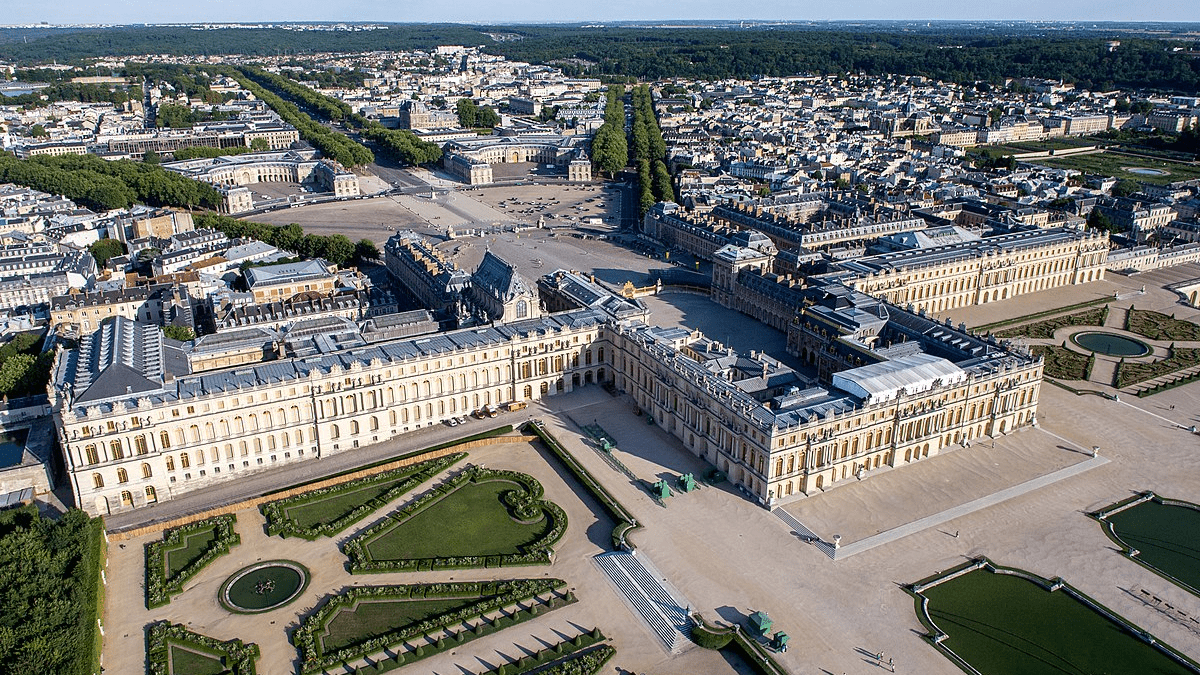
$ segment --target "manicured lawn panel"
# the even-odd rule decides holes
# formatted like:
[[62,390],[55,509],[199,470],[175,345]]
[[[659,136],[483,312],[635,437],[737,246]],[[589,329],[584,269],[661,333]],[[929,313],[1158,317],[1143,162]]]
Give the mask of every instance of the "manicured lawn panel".
[[170,650],[171,673],[183,675],[221,675],[228,672],[224,666],[219,656],[209,656],[179,645],[171,644]]
[[[1118,178],[1153,184],[1165,184],[1173,182],[1200,178],[1200,167],[1178,162],[1107,153],[1095,153],[1053,157],[1028,160],[1032,163],[1058,168],[1073,169],[1088,173],[1095,173]],[[1127,172],[1124,167],[1159,169],[1170,173],[1162,175],[1150,175]]]
[[328,624],[324,634],[320,637],[321,647],[324,652],[331,652],[375,638],[474,604],[480,601],[478,597],[459,599],[393,600],[363,601],[352,609],[339,612]]
[[1198,593],[1200,588],[1200,510],[1186,506],[1164,504],[1152,499],[1107,516],[1106,520],[1111,523],[1115,534],[1122,542],[1138,551],[1137,557],[1142,563],[1182,582],[1193,593]]
[[1181,320],[1165,314],[1153,311],[1130,308],[1126,318],[1126,329],[1154,340],[1163,340],[1196,341],[1200,340],[1200,325],[1189,321]]
[[286,537],[295,536],[311,540],[334,535],[348,528],[383,507],[389,502],[414,489],[466,457],[467,453],[456,453],[359,478],[340,484],[327,486],[262,504],[260,508],[267,522],[267,533]]
[[167,550],[166,555],[166,569],[168,578],[174,578],[189,565],[201,558],[205,552],[217,538],[216,528],[209,528],[187,535],[183,539],[183,547]]
[[386,495],[389,490],[405,481],[410,473],[395,479],[332,495],[325,499],[301,504],[285,509],[286,515],[302,528],[315,528],[328,525],[352,511],[359,506],[379,497]]
[[1121,675],[1195,675],[1192,671],[1061,590],[1051,592],[1024,578],[978,569],[926,589],[922,593],[929,601],[929,615],[937,626],[949,636],[943,644],[984,675],[1060,675],[1067,673]]
[[467,483],[430,507],[418,513],[367,544],[367,550],[375,560],[517,554],[525,546],[542,538],[551,526],[544,516],[534,524],[518,523],[500,498],[504,492],[524,489],[519,484],[501,479],[478,483]]

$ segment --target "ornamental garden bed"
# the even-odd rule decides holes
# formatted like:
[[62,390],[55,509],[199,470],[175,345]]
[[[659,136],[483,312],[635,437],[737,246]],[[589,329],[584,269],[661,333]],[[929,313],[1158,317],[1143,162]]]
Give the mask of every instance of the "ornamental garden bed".
[[1200,596],[1200,506],[1193,503],[1162,498],[1150,491],[1107,507],[1091,515],[1100,522],[1105,532],[1130,558],[1195,595]]
[[1118,364],[1116,372],[1116,388],[1121,388],[1189,368],[1200,364],[1200,348],[1180,348],[1172,347],[1167,358],[1147,363],[1129,362],[1122,361]]
[[1181,320],[1158,312],[1146,310],[1138,310],[1131,307],[1127,313],[1125,329],[1154,340],[1200,341],[1200,325],[1189,321]]
[[146,605],[151,609],[168,604],[172,596],[182,592],[184,584],[215,559],[228,553],[232,547],[240,544],[240,537],[234,530],[235,516],[230,514],[217,516],[164,531],[163,539],[148,543],[145,548],[146,590]]
[[468,453],[457,453],[336,485],[262,504],[260,510],[266,519],[268,534],[313,540],[341,532],[405,493],[430,480],[435,476],[466,457]]
[[1041,339],[1049,339],[1057,329],[1068,326],[1103,326],[1108,314],[1108,306],[1045,320],[999,331],[995,335],[1002,338],[1022,336]]
[[930,633],[926,638],[963,670],[988,675],[1060,675],[1065,672],[1078,673],[1185,675],[1200,672],[1194,662],[1059,579],[1048,580],[1021,570],[999,567],[982,558],[907,588],[916,597],[916,612]]
[[567,515],[558,505],[543,499],[543,488],[537,480],[523,473],[470,467],[419,498],[390,517],[365,530],[342,546],[350,561],[350,572],[358,573],[550,564],[553,548],[566,531]]
[[187,630],[183,625],[160,622],[146,627],[147,653],[150,675],[255,675],[255,661],[259,655],[259,648],[253,643],[247,644],[239,640],[222,641]]
[[376,673],[381,662],[391,661],[397,667],[460,645],[467,641],[524,621],[575,601],[574,595],[566,591],[566,582],[559,579],[545,578],[494,581],[355,587],[328,598],[292,633],[293,644],[299,649],[302,673],[318,673],[332,668],[340,672],[363,665],[355,663],[370,656]]
[[1070,380],[1084,380],[1088,379],[1092,357],[1078,353],[1063,347],[1055,346],[1036,345],[1031,347],[1031,352],[1036,356],[1043,356],[1045,360],[1044,369],[1044,374],[1049,377]]

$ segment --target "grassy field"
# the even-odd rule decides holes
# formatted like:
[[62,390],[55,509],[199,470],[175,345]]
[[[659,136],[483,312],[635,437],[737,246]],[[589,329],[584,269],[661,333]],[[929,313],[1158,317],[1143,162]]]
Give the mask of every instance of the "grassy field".
[[[1110,153],[1091,153],[1035,160],[1035,163],[1055,168],[1074,169],[1087,173],[1111,176],[1115,178],[1155,184],[1165,184],[1178,181],[1200,178],[1200,166],[1162,160],[1157,160]],[[1125,167],[1156,169],[1167,172],[1162,175],[1147,175],[1126,171]]]
[[326,627],[324,634],[320,636],[321,648],[327,653],[365,641],[479,602],[479,598],[462,599],[437,599],[360,601],[352,610],[344,610],[336,615]]
[[1200,510],[1181,506],[1168,505],[1149,500],[1111,515],[1107,519],[1112,524],[1115,534],[1127,545],[1139,551],[1138,558],[1145,564],[1183,582],[1195,594],[1200,587]]
[[217,536],[215,526],[195,532],[183,539],[183,546],[166,551],[166,570],[168,579],[173,578],[194,561],[201,557],[215,540]]
[[1103,673],[1107,675],[1186,675],[1193,672],[1062,591],[1050,592],[1029,580],[979,569],[927,589],[923,593],[929,600],[929,613],[935,623],[949,636],[943,644],[984,675],[1050,675]]
[[1102,326],[1104,319],[1104,308],[1099,308],[1091,310],[1046,320],[999,331],[995,333],[997,337],[1005,337],[1028,336],[1026,337],[1050,339],[1056,329],[1067,326]]
[[514,520],[500,496],[506,491],[524,488],[505,479],[467,483],[435,504],[380,534],[365,546],[374,560],[396,560],[447,557],[500,555],[518,553],[522,547],[543,537],[552,523],[545,516],[530,525]]
[[229,672],[224,666],[219,657],[207,655],[179,645],[171,644],[170,649],[170,660],[171,672],[175,674],[198,675],[222,675]]
[[987,149],[1005,156],[1033,152],[1043,152],[1051,150],[1062,150],[1096,145],[1096,141],[1088,139],[1076,138],[1060,138],[1040,141],[1016,142],[992,146],[979,146],[975,149]]

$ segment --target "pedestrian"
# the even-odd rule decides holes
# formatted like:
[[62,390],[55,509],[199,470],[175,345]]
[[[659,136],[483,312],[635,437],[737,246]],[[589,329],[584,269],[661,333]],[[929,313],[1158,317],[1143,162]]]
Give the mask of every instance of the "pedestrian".
[[888,658],[888,664],[891,672],[895,672],[894,666],[894,662],[892,658]]
[[883,657],[883,652],[881,651],[876,654],[876,659],[881,662]]

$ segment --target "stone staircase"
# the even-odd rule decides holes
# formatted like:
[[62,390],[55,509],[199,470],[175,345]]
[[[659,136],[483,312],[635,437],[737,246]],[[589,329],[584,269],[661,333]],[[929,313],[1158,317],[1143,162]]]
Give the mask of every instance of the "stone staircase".
[[660,582],[657,572],[651,573],[639,558],[643,557],[627,552],[614,552],[595,556],[595,561],[657,636],[661,639],[668,651],[678,653],[690,643],[691,622],[684,605]]

